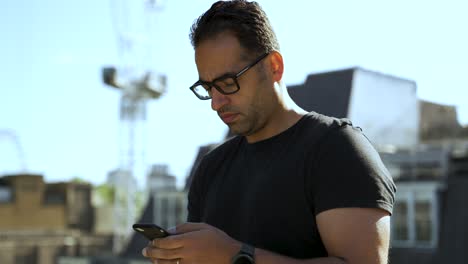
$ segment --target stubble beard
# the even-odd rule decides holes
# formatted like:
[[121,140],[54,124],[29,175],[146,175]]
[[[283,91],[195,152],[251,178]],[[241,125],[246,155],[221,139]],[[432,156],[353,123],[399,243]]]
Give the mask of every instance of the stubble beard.
[[[262,86],[267,79],[262,69],[257,70],[260,74],[260,78],[258,82],[257,89],[256,93],[252,99],[250,104],[245,112],[240,114],[239,121],[229,125],[231,132],[237,135],[245,136],[249,136],[254,134],[261,130],[265,127],[267,123],[265,113],[265,104],[264,104],[261,92]],[[261,67],[261,63],[259,66]]]
[[229,125],[231,132],[237,135],[245,136],[249,136],[254,134],[260,130],[265,126],[263,116],[258,110],[251,106],[248,110],[246,114],[241,114],[239,121]]

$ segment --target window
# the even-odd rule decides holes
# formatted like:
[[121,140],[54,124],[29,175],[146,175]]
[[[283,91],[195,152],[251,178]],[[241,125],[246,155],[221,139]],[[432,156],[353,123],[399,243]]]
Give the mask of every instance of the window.
[[398,189],[392,217],[392,240],[393,246],[402,247],[436,247],[438,238],[438,202],[436,194],[441,187],[437,182],[406,182],[397,184]]
[[432,239],[432,234],[431,230],[432,228],[431,209],[431,205],[430,201],[415,201],[415,221],[416,241],[423,243],[430,243]]
[[12,202],[13,198],[12,194],[12,190],[7,186],[0,186],[0,203],[8,203]]
[[394,206],[393,219],[393,233],[394,231],[393,238],[396,240],[401,241],[405,241],[409,239],[408,236],[408,227],[407,223],[408,213],[408,207],[406,202],[396,202]]

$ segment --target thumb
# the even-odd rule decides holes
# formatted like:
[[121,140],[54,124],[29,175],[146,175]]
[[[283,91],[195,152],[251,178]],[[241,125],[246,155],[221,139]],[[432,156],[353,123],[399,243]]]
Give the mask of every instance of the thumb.
[[211,227],[210,225],[203,223],[195,223],[187,222],[176,226],[169,229],[168,232],[172,234],[182,234],[190,232],[197,231],[204,229],[207,229]]

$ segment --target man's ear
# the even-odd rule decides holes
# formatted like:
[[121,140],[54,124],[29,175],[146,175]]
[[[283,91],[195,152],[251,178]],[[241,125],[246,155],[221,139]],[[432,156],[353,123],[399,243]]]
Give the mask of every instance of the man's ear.
[[282,55],[277,51],[272,51],[269,56],[270,58],[269,60],[271,68],[271,73],[274,81],[276,82],[280,82],[282,79],[283,74],[284,70],[284,67]]

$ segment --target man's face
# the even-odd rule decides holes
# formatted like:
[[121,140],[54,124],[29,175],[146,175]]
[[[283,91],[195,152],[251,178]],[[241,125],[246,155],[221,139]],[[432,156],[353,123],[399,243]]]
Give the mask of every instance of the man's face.
[[[212,87],[212,91],[211,108],[216,111],[224,123],[228,125],[233,133],[246,136],[252,135],[259,131],[266,125],[272,102],[271,97],[272,92],[270,79],[264,70],[261,65],[265,61],[261,61],[251,69],[241,75],[238,79],[240,89],[236,94],[224,95]],[[247,52],[240,45],[239,41],[231,34],[226,32],[218,34],[215,38],[208,39],[201,42],[195,50],[195,58],[200,80],[207,81],[211,81],[227,73],[231,73],[235,74],[252,62],[255,58],[250,58],[250,60],[241,60],[247,56]]]

